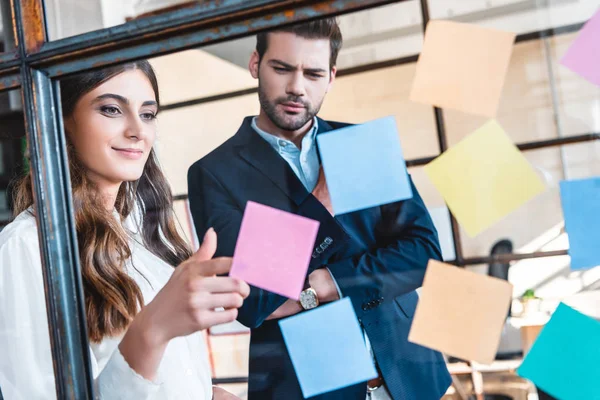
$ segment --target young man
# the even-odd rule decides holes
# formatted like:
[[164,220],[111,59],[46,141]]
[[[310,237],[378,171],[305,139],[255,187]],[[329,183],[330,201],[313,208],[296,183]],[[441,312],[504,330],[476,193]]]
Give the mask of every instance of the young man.
[[[348,125],[326,121],[316,117],[336,74],[336,59],[343,41],[336,19],[326,19],[258,35],[256,49],[249,62],[250,74],[259,81],[260,114],[256,117],[246,117],[236,135],[191,167],[188,176],[190,206],[198,236],[212,226],[218,234],[217,256],[232,256],[246,203],[250,200],[320,221],[320,226],[302,302],[296,302],[254,287],[239,312],[238,320],[252,329],[250,351],[249,400],[295,400],[303,397],[276,320],[343,297],[349,297],[364,330],[366,343],[371,350],[381,376],[377,379],[314,397],[323,400],[408,399],[440,399],[450,385],[450,377],[440,353],[408,342],[408,335],[418,298],[415,291],[422,283],[428,259],[442,259],[435,228],[414,185],[412,199],[334,217],[316,146],[316,135]],[[316,369],[328,366],[315,365]]]

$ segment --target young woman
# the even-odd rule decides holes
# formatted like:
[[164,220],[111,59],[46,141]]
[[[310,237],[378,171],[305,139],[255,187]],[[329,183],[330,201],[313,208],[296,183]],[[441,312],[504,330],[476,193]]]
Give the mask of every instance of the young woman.
[[[160,99],[155,74],[146,60],[74,77],[61,82],[62,103],[69,158],[92,366],[97,395],[103,399],[211,399],[213,395],[207,351],[200,331],[214,325],[234,320],[244,299],[249,293],[248,284],[231,278],[215,276],[229,272],[231,259],[211,259],[216,249],[216,234],[212,229],[208,231],[198,252],[193,255],[175,227],[171,191],[159,167],[153,147],[156,137],[156,118]],[[33,199],[30,177],[26,177],[18,184],[15,197],[15,220],[0,233],[0,387],[6,399],[30,400],[56,398],[37,229],[32,207]],[[221,389],[214,388],[214,400],[237,398]]]

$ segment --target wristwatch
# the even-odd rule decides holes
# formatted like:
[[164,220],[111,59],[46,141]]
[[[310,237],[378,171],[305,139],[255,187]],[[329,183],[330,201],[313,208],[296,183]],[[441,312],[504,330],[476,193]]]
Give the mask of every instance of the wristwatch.
[[300,293],[300,297],[299,302],[304,310],[308,310],[316,308],[319,304],[319,300],[316,291],[312,288],[308,282],[308,276],[305,282],[304,290]]

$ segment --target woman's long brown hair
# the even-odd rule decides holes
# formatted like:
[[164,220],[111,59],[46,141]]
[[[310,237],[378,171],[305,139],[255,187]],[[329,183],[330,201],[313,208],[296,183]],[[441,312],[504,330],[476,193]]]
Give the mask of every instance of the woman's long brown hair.
[[[144,302],[140,288],[126,272],[125,263],[131,256],[129,237],[118,218],[104,207],[96,187],[87,177],[85,169],[78,159],[73,146],[67,145],[75,214],[75,219],[84,289],[88,332],[91,341],[99,342],[106,336],[114,336],[124,332]],[[135,206],[140,209],[136,214],[144,245],[158,257],[171,265],[176,266],[188,258],[192,253],[185,241],[179,234],[175,225],[172,192],[159,166],[154,150],[152,150],[139,180],[121,184],[114,209],[124,221],[133,211]],[[113,77],[129,70],[138,70],[144,73],[152,85],[158,103],[159,95],[156,77],[150,64],[144,60],[80,75],[61,81],[61,101],[64,117],[70,117],[81,97]],[[14,195],[14,211],[15,215],[27,210],[32,206],[34,201],[30,173],[16,184]]]

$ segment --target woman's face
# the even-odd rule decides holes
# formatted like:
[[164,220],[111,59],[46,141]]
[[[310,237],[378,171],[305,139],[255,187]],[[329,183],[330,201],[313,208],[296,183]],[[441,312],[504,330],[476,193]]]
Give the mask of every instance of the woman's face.
[[116,186],[125,181],[134,181],[140,178],[156,137],[156,116],[158,108],[154,91],[150,82],[144,73],[138,70],[130,70],[115,76],[81,97],[77,103],[71,116],[65,118],[65,127],[69,138],[74,147],[78,158],[86,169],[87,176],[100,187]]

